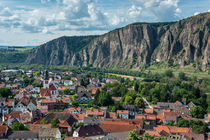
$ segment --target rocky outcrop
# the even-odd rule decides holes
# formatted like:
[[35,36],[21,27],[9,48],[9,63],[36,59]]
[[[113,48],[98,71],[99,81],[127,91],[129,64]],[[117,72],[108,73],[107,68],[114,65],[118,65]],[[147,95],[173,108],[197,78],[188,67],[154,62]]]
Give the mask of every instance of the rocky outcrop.
[[29,64],[59,65],[80,66],[107,67],[113,67],[126,68],[141,69],[157,61],[163,62],[168,61],[174,64],[178,64],[182,66],[192,63],[195,63],[198,68],[205,70],[210,67],[210,13],[204,13],[177,22],[165,23],[139,23],[131,24],[123,28],[115,30],[100,36],[72,37],[62,37],[52,41],[32,50],[26,61]]

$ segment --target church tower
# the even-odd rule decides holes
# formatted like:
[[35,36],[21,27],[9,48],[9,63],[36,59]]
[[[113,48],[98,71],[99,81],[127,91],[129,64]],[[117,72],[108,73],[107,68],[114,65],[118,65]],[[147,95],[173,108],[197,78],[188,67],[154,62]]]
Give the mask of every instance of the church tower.
[[47,70],[45,70],[45,76],[43,84],[43,87],[46,88],[44,89],[49,88],[49,75]]

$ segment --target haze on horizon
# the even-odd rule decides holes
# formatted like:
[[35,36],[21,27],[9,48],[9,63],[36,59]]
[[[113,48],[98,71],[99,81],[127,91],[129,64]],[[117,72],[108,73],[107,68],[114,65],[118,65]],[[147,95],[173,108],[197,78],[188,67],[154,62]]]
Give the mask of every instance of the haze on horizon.
[[55,38],[62,36],[87,35],[102,34],[116,28],[118,28],[134,22],[156,22],[175,21],[204,12],[210,11],[210,0],[200,0],[202,1],[194,0],[0,0],[0,45],[12,45],[17,46],[34,45],[38,45]]

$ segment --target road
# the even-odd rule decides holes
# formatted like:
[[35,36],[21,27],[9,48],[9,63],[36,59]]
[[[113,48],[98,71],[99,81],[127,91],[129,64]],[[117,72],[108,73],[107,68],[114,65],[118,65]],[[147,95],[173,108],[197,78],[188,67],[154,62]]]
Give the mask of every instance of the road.
[[149,108],[153,108],[145,98],[143,97],[144,102],[146,106],[144,107]]

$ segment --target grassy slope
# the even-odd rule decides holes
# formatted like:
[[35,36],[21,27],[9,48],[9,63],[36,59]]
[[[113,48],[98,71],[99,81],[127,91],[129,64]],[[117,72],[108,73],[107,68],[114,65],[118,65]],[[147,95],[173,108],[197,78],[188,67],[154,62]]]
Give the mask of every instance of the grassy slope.
[[206,72],[196,70],[191,63],[191,65],[188,65],[182,68],[179,68],[179,66],[176,67],[166,68],[166,64],[162,63],[164,64],[158,65],[153,65],[147,68],[146,70],[147,72],[150,71],[154,73],[162,73],[166,71],[167,70],[172,70],[175,75],[176,76],[177,76],[179,72],[183,72],[187,74],[189,76],[195,76],[199,79],[206,78],[210,78],[210,75],[207,70]]
[[0,53],[0,64],[12,64],[23,63],[26,59],[28,55],[27,52],[23,51],[19,52],[15,52],[7,53]]

